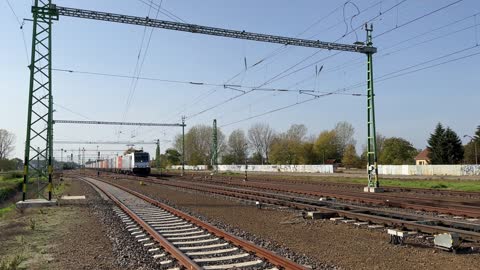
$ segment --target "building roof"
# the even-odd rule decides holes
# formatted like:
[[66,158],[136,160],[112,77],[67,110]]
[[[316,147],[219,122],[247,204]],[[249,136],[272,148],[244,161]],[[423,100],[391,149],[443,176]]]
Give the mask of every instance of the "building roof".
[[415,158],[415,160],[425,160],[430,161],[430,158],[428,156],[430,152],[431,151],[427,148],[426,148],[418,154]]

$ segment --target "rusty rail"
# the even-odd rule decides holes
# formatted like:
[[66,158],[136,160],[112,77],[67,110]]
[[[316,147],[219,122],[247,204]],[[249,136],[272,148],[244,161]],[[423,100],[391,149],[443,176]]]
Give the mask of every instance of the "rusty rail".
[[[240,247],[249,252],[253,252],[257,256],[264,259],[277,266],[283,269],[290,270],[306,270],[307,268],[267,250],[242,239],[232,235],[224,231],[198,219],[158,201],[140,193],[129,189],[117,184],[109,182],[96,178],[96,179],[118,188],[146,201],[190,222]],[[170,249],[179,251],[147,224],[127,208],[123,205],[122,209],[126,208],[134,216],[130,216],[138,222],[138,219],[145,224],[146,228],[142,225],[149,233],[151,232],[159,236],[167,244],[165,248],[169,252]],[[182,253],[183,257],[189,261],[184,260],[187,268],[190,269],[202,269],[193,267],[200,267]],[[105,193],[113,200],[120,204],[122,203]],[[193,264],[189,264],[190,260]],[[172,256],[177,257],[172,254]]]
[[202,269],[199,265],[192,260],[174,246],[167,240],[161,235],[157,232],[137,215],[111,194],[107,191],[94,183],[87,180],[83,180],[89,182],[100,190],[119,207],[141,226],[148,234],[152,237],[185,268],[193,270]]
[[334,212],[341,216],[359,220],[405,228],[431,234],[447,232],[457,232],[463,239],[476,241],[480,240],[480,233],[476,232],[441,226],[417,223],[416,221],[410,221],[364,213],[353,210],[332,209],[324,206],[320,206],[311,204],[275,198],[271,198],[267,196],[257,195],[261,192],[251,191],[244,191],[243,193],[239,191],[229,191],[219,187],[212,187],[208,188],[204,187],[194,187],[190,185],[175,183],[171,183],[171,181],[165,181],[159,182],[154,180],[146,179],[147,182],[149,182],[163,185],[188,189],[197,191],[238,198],[258,201],[271,204],[284,206],[304,210],[311,210],[320,211],[325,213]]

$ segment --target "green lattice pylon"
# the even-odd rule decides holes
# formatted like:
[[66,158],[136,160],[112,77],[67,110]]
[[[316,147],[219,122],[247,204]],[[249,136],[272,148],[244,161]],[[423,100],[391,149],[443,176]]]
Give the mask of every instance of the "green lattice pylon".
[[214,172],[217,172],[218,160],[218,146],[217,127],[217,122],[215,118],[213,121],[212,140],[212,147],[211,151],[212,155],[212,167]]
[[[27,200],[27,184],[31,178],[36,177],[38,182],[37,189],[35,193],[36,197],[44,197],[44,189],[48,186],[48,200],[51,200],[53,165],[52,167],[53,149],[53,120],[52,115],[53,109],[51,71],[51,38],[52,20],[58,20],[58,15],[56,12],[55,6],[51,4],[51,0],[35,0],[34,5],[32,8],[33,20],[32,51],[31,55],[29,93],[27,119],[27,127],[25,149],[23,191],[22,199]],[[48,184],[45,184],[45,180],[48,180]]]
[[[373,52],[366,52],[367,58],[367,163],[368,183],[368,187],[379,187],[377,159],[376,137],[375,116],[375,112],[373,75],[373,64],[372,60],[373,56]],[[373,44],[372,39],[372,34],[373,28],[370,24],[370,28],[366,24],[367,41],[366,45],[371,48]]]

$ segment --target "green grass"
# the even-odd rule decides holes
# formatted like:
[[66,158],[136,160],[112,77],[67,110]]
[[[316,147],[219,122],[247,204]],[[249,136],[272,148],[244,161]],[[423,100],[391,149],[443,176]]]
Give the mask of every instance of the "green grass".
[[26,260],[26,259],[23,255],[19,254],[17,254],[10,258],[5,258],[0,261],[0,270],[17,270],[22,262]]
[[21,178],[8,178],[5,175],[0,177],[0,203],[15,195],[21,188],[22,183],[23,179]]
[[[417,188],[425,188],[445,190],[468,191],[473,191],[480,192],[480,181],[468,180],[419,180],[397,179],[380,179],[381,186],[390,187]],[[330,179],[323,179],[320,181],[329,181],[347,183],[365,184],[367,179],[361,178],[332,178]]]
[[0,217],[2,217],[6,214],[10,212],[15,209],[15,203],[14,205],[13,203],[8,206],[1,208],[0,209]]

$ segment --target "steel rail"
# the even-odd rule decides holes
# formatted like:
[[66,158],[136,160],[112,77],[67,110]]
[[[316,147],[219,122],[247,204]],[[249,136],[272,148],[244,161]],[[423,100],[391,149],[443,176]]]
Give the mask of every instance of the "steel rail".
[[[352,189],[363,189],[365,185],[361,184],[349,183],[323,182],[314,180],[300,180],[278,179],[265,179],[259,178],[249,177],[249,183],[255,182],[260,184],[263,183],[290,184],[299,185],[297,184],[315,185],[326,186],[339,187],[345,189],[351,188]],[[448,195],[451,196],[473,196],[480,197],[480,191],[469,191],[447,190],[440,189],[422,188],[396,187],[394,186],[382,185],[383,189],[388,192],[408,192],[424,194]],[[219,182],[225,183],[227,179],[223,178],[218,179],[216,176],[216,181],[221,181]],[[191,175],[206,176],[202,173],[195,172]],[[243,175],[242,177],[236,176],[232,176],[239,180],[243,180]],[[175,175],[180,175],[175,172],[169,172],[170,174]],[[265,174],[267,176],[271,176],[273,175]],[[155,176],[154,173],[150,175]],[[292,177],[292,175],[286,175]]]
[[230,234],[209,224],[176,209],[140,193],[129,189],[120,185],[95,178],[96,180],[101,181],[118,188],[135,196],[142,199],[151,204],[159,207],[202,228],[240,247],[249,252],[253,252],[257,256],[266,260],[275,265],[288,270],[306,270],[307,268],[267,250]]
[[101,187],[94,183],[83,178],[79,177],[79,178],[93,185],[100,190],[111,200],[126,213],[142,227],[146,231],[168,252],[182,265],[188,269],[203,269],[199,265],[189,258],[182,252],[173,245],[161,235],[157,232],[137,215],[114,196],[110,193]]
[[436,233],[453,232],[458,233],[463,239],[479,241],[480,239],[480,233],[472,231],[463,230],[455,228],[449,228],[436,225],[422,224],[417,221],[411,221],[363,213],[354,209],[350,210],[335,209],[317,205],[299,202],[270,198],[263,196],[248,194],[243,194],[239,192],[223,190],[217,187],[213,188],[205,188],[193,187],[190,185],[177,185],[170,183],[160,183],[155,181],[147,180],[148,182],[175,187],[178,187],[203,192],[226,196],[233,197],[277,205],[286,206],[297,209],[313,211],[313,210],[328,214],[328,213],[335,212],[340,216],[356,219],[364,221],[368,221],[379,224],[385,224],[397,227],[403,227],[409,229],[432,234]]
[[[361,202],[362,203],[369,203],[394,207],[407,208],[424,211],[441,212],[441,213],[462,215],[479,218],[480,216],[480,206],[462,205],[462,202],[457,202],[453,201],[447,202],[437,201],[438,206],[432,205],[436,203],[436,201],[418,198],[400,198],[397,196],[378,195],[378,194],[373,195],[361,193],[355,195],[338,192],[318,191],[296,190],[278,187],[271,187],[263,185],[254,185],[246,183],[234,184],[242,187],[259,188],[273,191],[294,193],[303,195],[316,196],[332,197],[344,200]],[[415,202],[413,200],[423,201],[424,204]],[[373,199],[372,196],[378,197]],[[232,183],[224,183],[228,185]]]

